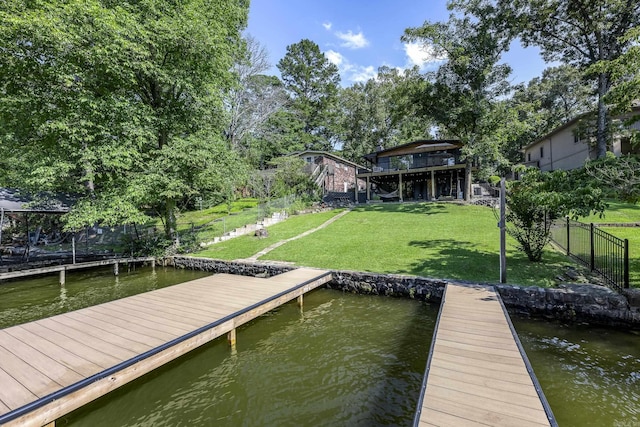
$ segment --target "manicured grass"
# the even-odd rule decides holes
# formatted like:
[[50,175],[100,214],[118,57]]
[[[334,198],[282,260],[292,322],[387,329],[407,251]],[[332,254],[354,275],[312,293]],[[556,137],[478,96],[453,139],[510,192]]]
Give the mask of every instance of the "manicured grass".
[[640,222],[640,205],[625,203],[611,200],[607,202],[609,206],[602,217],[598,215],[593,215],[583,218],[579,218],[579,221],[586,223],[619,223]]
[[[632,287],[640,287],[640,228],[636,227],[598,227],[601,229],[621,239],[628,239],[629,243],[630,283]],[[580,218],[579,221],[586,223],[592,222],[597,225],[599,223],[625,223],[636,222],[640,223],[640,205],[626,203],[615,201],[608,201],[609,206],[602,218],[596,215],[584,218]]]
[[629,240],[629,275],[631,287],[640,287],[640,228],[636,227],[599,227],[603,230],[619,238]]
[[275,243],[298,235],[306,231],[317,227],[342,211],[343,210],[335,210],[326,212],[292,216],[283,222],[269,227],[268,229],[269,237],[261,239],[251,235],[245,235],[210,246],[204,250],[194,254],[198,256],[208,257],[227,260],[247,258],[253,255]]
[[[405,274],[495,283],[499,282],[499,230],[492,210],[485,207],[460,205],[448,203],[424,203],[420,204],[388,204],[359,207],[329,226],[303,238],[285,244],[259,259],[291,262],[300,265],[323,268]],[[560,253],[549,249],[544,253],[544,263],[530,263],[522,253],[516,250],[514,241],[508,238],[507,278],[510,284],[549,286],[555,283],[554,278],[573,263]],[[225,242],[219,247],[214,246],[196,255],[227,259],[247,257],[275,242],[292,236],[304,229],[304,217],[295,217],[269,228],[270,239],[259,240],[254,237],[243,237]],[[312,228],[320,224],[320,220],[306,226]],[[287,230],[295,225],[297,231]]]

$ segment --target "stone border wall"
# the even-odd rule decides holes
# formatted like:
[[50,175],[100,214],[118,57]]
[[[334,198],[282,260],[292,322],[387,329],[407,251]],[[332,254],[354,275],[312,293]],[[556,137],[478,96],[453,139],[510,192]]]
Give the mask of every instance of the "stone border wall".
[[[568,284],[558,288],[523,287],[508,285],[494,285],[508,310],[513,313],[555,320],[578,322],[640,330],[640,308],[637,303],[640,290],[633,290],[628,298],[605,287],[594,285]],[[333,270],[333,279],[326,287],[352,293],[410,298],[431,303],[437,303],[441,301],[447,280],[410,276]],[[228,261],[191,257],[175,257],[165,259],[165,265],[196,270],[261,277],[270,277],[296,268],[281,264]],[[630,307],[629,301],[635,302]]]

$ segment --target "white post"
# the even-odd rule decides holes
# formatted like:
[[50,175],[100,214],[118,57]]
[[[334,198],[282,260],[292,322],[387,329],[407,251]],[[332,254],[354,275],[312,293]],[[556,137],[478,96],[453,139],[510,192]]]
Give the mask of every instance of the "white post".
[[75,264],[76,264],[76,255],[75,234],[75,230],[72,235],[72,263]]

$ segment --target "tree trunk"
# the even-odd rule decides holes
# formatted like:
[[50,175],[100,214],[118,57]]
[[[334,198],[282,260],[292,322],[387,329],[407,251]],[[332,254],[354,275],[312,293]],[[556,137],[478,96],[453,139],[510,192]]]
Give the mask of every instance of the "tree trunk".
[[598,98],[597,121],[596,144],[596,158],[602,158],[606,156],[607,150],[607,129],[608,123],[607,119],[608,111],[604,98],[608,91],[610,84],[608,75],[604,73],[600,73],[598,77]]
[[166,199],[165,204],[165,233],[167,238],[172,240],[177,247],[179,244],[179,236],[177,232],[177,222],[175,214],[175,210],[176,204],[175,200],[171,199]]
[[472,170],[473,160],[468,157],[466,161],[465,168],[465,181],[464,200],[468,202],[471,200],[472,188]]

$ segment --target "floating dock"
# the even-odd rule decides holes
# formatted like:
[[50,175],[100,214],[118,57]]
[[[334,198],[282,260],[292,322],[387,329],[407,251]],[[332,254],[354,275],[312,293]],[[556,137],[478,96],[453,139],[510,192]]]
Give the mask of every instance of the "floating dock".
[[226,333],[231,344],[235,345],[235,328],[297,297],[301,305],[303,294],[328,282],[332,277],[329,271],[306,268],[300,268],[267,279],[226,274],[219,274],[32,322],[0,330],[0,426],[46,426],[70,412]]
[[557,425],[549,406],[524,352],[499,295],[492,286],[454,284],[449,282],[444,295],[432,344],[418,407],[413,426],[515,426],[520,427]]

